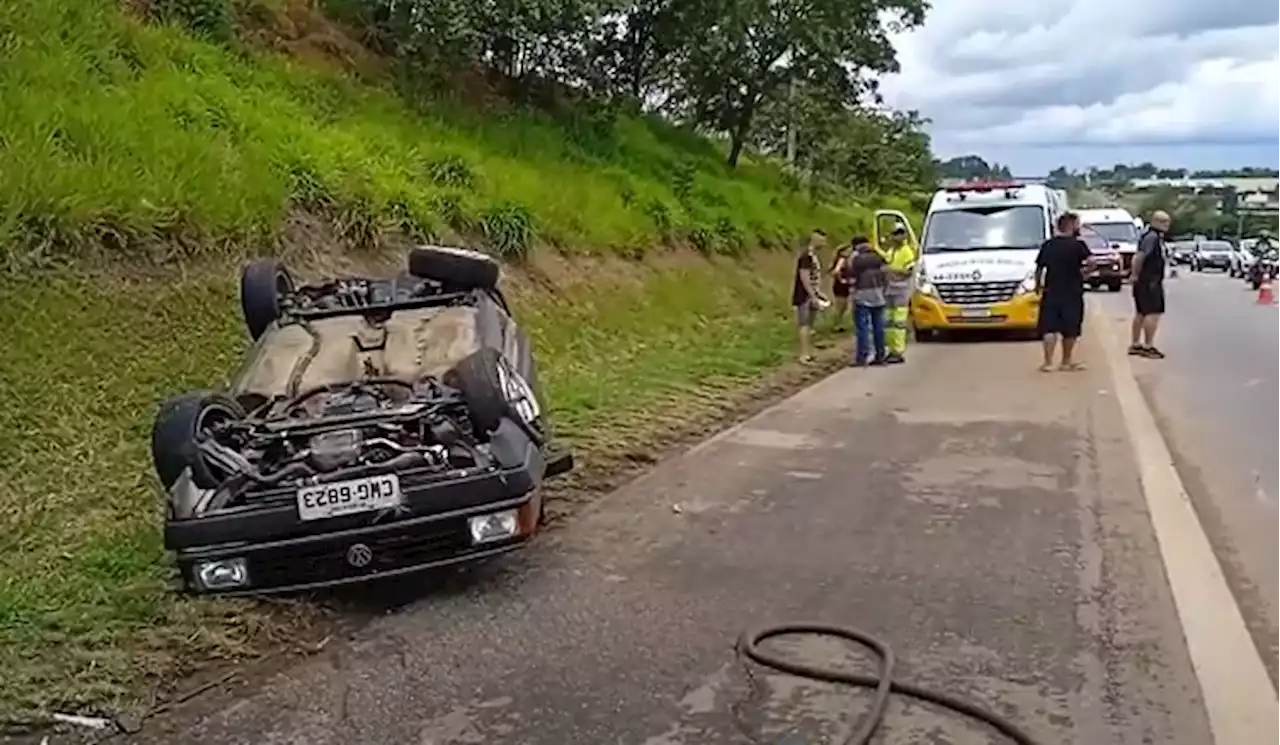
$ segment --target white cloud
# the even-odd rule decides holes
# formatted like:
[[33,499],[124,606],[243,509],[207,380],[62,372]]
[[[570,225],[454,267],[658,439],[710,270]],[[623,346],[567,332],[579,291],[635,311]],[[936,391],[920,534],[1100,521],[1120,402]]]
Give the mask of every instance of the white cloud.
[[1125,159],[1124,148],[1234,144],[1268,153],[1257,166],[1275,162],[1280,125],[1280,8],[1268,0],[1128,0],[1043,0],[1039,3],[1013,3],[1008,0],[936,0],[924,27],[894,39],[903,71],[882,82],[887,102],[896,107],[917,109],[930,119],[936,149],[943,158],[972,151],[992,159],[991,153],[1069,147],[1107,148],[1106,164]]

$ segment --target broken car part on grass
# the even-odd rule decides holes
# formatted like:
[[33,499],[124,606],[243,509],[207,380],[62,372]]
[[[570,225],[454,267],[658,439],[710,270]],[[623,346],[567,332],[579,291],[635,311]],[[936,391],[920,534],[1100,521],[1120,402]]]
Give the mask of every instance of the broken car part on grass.
[[155,469],[167,493],[166,548],[174,552],[185,590],[197,593],[234,594],[292,590],[351,583],[496,556],[526,544],[543,520],[542,481],[572,468],[571,454],[553,448],[529,339],[516,323],[498,286],[499,265],[483,253],[443,247],[420,247],[409,253],[407,273],[390,279],[342,278],[299,286],[288,271],[271,259],[251,263],[242,271],[241,296],[245,323],[255,342],[226,390],[188,392],[163,403],[153,424],[152,451]]

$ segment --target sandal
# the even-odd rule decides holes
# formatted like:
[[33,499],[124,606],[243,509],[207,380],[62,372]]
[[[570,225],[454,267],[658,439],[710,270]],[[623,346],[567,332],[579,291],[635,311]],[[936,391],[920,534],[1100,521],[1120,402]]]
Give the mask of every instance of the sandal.
[[1060,365],[1058,369],[1062,371],[1082,371],[1086,369],[1085,363],[1073,362],[1072,363]]
[[1038,367],[1039,372],[1045,373],[1054,372],[1054,367],[1049,364],[1043,364]]

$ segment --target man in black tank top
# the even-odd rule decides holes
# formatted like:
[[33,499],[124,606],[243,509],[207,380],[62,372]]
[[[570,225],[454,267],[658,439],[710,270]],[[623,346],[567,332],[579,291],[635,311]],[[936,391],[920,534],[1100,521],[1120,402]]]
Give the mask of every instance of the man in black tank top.
[[1169,215],[1162,211],[1156,211],[1150,217],[1148,230],[1141,238],[1132,265],[1131,276],[1135,309],[1135,314],[1131,327],[1131,343],[1128,351],[1130,355],[1159,359],[1166,356],[1153,345],[1161,318],[1165,311],[1164,277],[1165,273],[1165,248],[1164,237],[1169,229],[1171,221]]
[[813,229],[804,248],[798,255],[793,276],[792,305],[796,316],[800,362],[807,363],[813,361],[812,332],[817,313],[826,302],[820,291],[820,265],[817,252],[825,246],[826,234],[820,229]]

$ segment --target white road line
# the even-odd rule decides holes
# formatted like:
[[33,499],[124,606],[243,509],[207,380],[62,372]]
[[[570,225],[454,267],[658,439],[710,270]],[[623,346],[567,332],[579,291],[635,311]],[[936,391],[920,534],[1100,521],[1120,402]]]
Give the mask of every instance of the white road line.
[[1139,468],[1144,495],[1193,666],[1216,745],[1269,745],[1278,741],[1280,702],[1188,495],[1174,467],[1170,452],[1140,391],[1128,359],[1121,351],[1127,344],[1104,314],[1091,307],[1094,327],[1107,326],[1102,343]]

